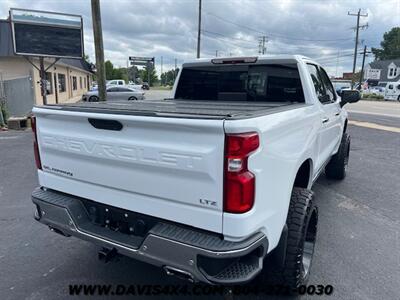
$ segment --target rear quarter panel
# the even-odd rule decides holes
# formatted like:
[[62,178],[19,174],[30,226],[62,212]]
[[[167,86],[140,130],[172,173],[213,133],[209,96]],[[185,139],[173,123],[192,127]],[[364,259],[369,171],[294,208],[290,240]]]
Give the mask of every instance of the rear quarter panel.
[[229,239],[235,240],[257,231],[263,231],[269,239],[270,251],[277,245],[286,220],[291,193],[297,171],[303,162],[311,157],[313,162],[318,154],[318,142],[317,135],[319,128],[319,110],[315,105],[307,104],[303,107],[252,119],[225,121],[225,133],[253,132],[258,132],[260,139],[260,148],[249,157],[249,170],[255,174],[256,180],[256,195],[254,207],[246,214],[237,214],[223,213],[223,234]]

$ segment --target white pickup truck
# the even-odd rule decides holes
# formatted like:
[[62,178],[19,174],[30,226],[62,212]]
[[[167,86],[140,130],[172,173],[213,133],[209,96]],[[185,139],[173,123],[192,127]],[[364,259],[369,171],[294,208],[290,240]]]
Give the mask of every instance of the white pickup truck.
[[112,103],[104,102],[38,106],[33,109],[34,150],[40,186],[31,195],[36,208],[35,218],[52,230],[65,236],[73,236],[98,244],[101,249],[99,256],[107,261],[118,253],[164,268],[167,274],[211,284],[235,284],[248,282],[257,277],[262,282],[271,278],[294,288],[304,283],[308,278],[316,237],[318,215],[311,187],[323,170],[329,178],[343,179],[347,168],[351,137],[346,133],[347,113],[342,107],[345,103],[359,101],[358,91],[344,91],[339,98],[326,73],[318,63],[302,56],[252,57],[201,59],[183,64],[170,99]]

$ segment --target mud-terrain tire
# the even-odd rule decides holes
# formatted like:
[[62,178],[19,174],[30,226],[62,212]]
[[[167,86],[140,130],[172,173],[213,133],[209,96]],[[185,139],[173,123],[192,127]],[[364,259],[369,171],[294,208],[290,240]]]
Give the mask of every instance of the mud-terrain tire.
[[331,158],[330,162],[326,165],[325,169],[325,173],[327,177],[331,179],[342,180],[345,178],[347,172],[349,159],[350,149],[350,136],[346,133],[344,133],[337,153]]

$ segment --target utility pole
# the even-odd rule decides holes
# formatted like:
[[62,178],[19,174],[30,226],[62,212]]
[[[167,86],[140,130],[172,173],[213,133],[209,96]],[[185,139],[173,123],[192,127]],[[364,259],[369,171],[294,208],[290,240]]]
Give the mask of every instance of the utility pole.
[[267,41],[267,37],[265,35],[260,37],[259,38],[259,54],[263,54],[263,56],[266,52],[266,48],[265,45]]
[[92,21],[93,25],[94,41],[95,45],[96,65],[96,73],[97,77],[98,89],[99,101],[107,101],[106,88],[106,79],[104,58],[104,54],[103,41],[101,20],[100,5],[100,0],[91,0]]
[[161,87],[163,85],[163,81],[162,77],[163,73],[163,56],[161,56],[161,76],[160,74]]
[[356,33],[355,44],[354,54],[353,65],[353,71],[352,69],[353,77],[353,83],[354,81],[354,77],[355,73],[357,56],[358,46],[359,34],[359,30],[360,28],[364,29],[364,28],[368,27],[368,24],[360,26],[360,17],[367,17],[368,15],[368,13],[364,14],[361,14],[361,10],[360,8],[356,14],[348,12],[348,15],[351,16],[357,16],[357,24],[355,28]]
[[40,81],[41,93],[43,101],[43,105],[47,105],[47,81],[46,74],[44,66],[44,59],[43,57],[39,57],[39,63],[40,67],[39,71],[40,75]]
[[367,46],[364,46],[364,49],[362,53],[363,55],[362,66],[361,70],[359,83],[360,87],[361,90],[361,85],[363,80],[364,72],[365,58],[367,55],[367,53],[371,53],[371,51],[367,51]]
[[217,58],[218,56],[218,50],[216,50],[215,55]]
[[177,65],[177,58],[174,59],[175,64],[174,75],[174,82],[176,78],[177,73],[176,75]]
[[147,71],[148,75],[147,73],[149,88],[151,85],[151,74],[150,74],[152,70],[152,64],[148,62],[147,65]]
[[128,80],[128,84],[129,82],[129,78],[130,80],[129,73],[129,60],[127,60],[127,64],[126,73]]
[[201,31],[201,14],[202,4],[202,0],[199,0],[199,4],[198,19],[198,29],[197,46],[197,58],[200,58],[200,49]]
[[338,71],[339,57],[340,52],[338,48],[337,56],[336,65],[335,76],[337,79],[338,75]]

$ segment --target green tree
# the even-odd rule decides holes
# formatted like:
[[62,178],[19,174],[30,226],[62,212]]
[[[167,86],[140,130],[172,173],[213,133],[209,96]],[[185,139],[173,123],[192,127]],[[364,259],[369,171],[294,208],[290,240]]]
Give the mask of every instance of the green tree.
[[113,78],[113,72],[114,68],[112,63],[110,62],[112,61],[107,60],[105,63],[106,80],[112,80]]
[[394,27],[389,31],[384,33],[383,37],[383,41],[380,43],[381,47],[380,49],[378,48],[372,48],[372,52],[375,56],[375,60],[380,60],[393,59],[400,58],[400,27]]
[[[156,72],[156,70],[152,67],[150,67],[146,66],[145,68],[140,70],[139,72],[142,82],[147,82],[149,83],[150,86],[154,86],[154,84],[158,82],[158,78]],[[148,80],[149,74],[150,71],[150,82],[148,82]]]
[[122,79],[126,81],[124,82],[128,82],[128,76],[127,69],[125,68],[114,68],[114,67],[111,61],[107,60],[105,63],[106,75],[106,79],[109,80],[118,79]]
[[175,74],[178,74],[179,70],[178,68],[177,68],[174,73],[174,70],[170,70],[161,74],[160,78],[162,79],[160,80],[162,85],[168,85],[172,86],[174,84],[175,78]]
[[83,57],[83,59],[86,63],[91,64],[89,55],[85,54]]

